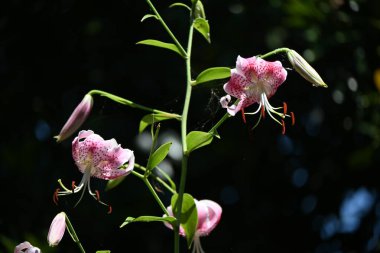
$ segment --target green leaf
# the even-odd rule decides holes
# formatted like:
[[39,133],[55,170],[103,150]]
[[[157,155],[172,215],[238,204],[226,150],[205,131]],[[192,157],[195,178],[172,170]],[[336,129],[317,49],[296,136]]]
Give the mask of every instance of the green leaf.
[[150,18],[156,18],[154,19],[158,20],[158,17],[156,15],[152,14],[148,14],[144,15],[145,16],[141,19],[141,23],[142,22],[147,19]]
[[154,46],[171,50],[177,53],[181,56],[185,58],[185,56],[181,54],[181,52],[178,47],[174,44],[170,43],[166,43],[161,41],[150,39],[146,40],[145,40],[137,42],[136,44],[141,44],[145,45]]
[[157,166],[155,167],[162,176],[169,182],[171,189],[174,189],[172,190],[176,191],[176,185],[169,175],[163,170],[158,167],[160,166]]
[[191,8],[187,5],[183,3],[174,3],[169,6],[170,8],[178,6],[176,7],[183,7],[189,10],[190,12],[191,10]]
[[203,35],[204,38],[210,43],[211,43],[210,36],[210,29],[209,24],[207,20],[203,18],[197,18],[193,21],[193,25],[196,30]]
[[122,177],[121,177],[114,179],[108,180],[107,185],[106,183],[105,191],[108,191],[114,188],[120,184],[126,177],[124,176]]
[[164,222],[168,222],[172,224],[176,221],[176,219],[175,217],[167,216],[163,217],[153,216],[140,216],[136,218],[132,217],[127,217],[125,221],[120,225],[120,229],[121,228],[130,223],[135,222],[148,222],[157,221]]
[[212,142],[213,138],[213,134],[207,132],[197,131],[191,131],[186,137],[187,149],[187,153],[189,153],[194,150],[209,144]]
[[152,169],[161,163],[162,161],[167,155],[169,151],[172,144],[172,142],[167,142],[159,147],[151,156],[148,161],[147,170],[151,170]]
[[231,69],[227,67],[211,67],[213,68],[209,68],[201,72],[197,77],[194,85],[198,85],[200,84],[204,85],[207,83],[217,80],[219,81],[223,79],[230,78],[231,73]]
[[[185,232],[188,247],[190,248],[198,223],[198,219],[197,210],[195,202],[193,198],[190,194],[184,193],[183,197],[182,206],[181,210],[180,223]],[[172,197],[171,202],[172,209],[174,214],[177,214],[179,210],[178,209],[177,202],[178,198],[178,194],[174,194]]]
[[164,114],[149,114],[147,115],[146,115],[141,119],[139,127],[139,133],[143,132],[147,126],[151,125],[151,124],[166,120],[170,119],[174,119],[178,117],[176,115]]
[[112,251],[108,250],[98,250],[100,251],[96,251],[96,253],[109,253]]

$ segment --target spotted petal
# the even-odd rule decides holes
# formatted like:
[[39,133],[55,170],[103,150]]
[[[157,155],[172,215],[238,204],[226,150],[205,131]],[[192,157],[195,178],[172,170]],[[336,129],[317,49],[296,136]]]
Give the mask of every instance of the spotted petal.
[[[124,149],[117,143],[115,139],[105,140],[100,136],[96,134],[93,131],[89,130],[87,131],[81,131],[78,136],[74,140],[72,144],[72,153],[76,164],[81,172],[84,173],[86,169],[91,168],[91,175],[106,180],[113,179],[130,173],[134,165],[134,152],[128,149]],[[128,165],[127,169],[117,169],[122,165],[128,161]]]

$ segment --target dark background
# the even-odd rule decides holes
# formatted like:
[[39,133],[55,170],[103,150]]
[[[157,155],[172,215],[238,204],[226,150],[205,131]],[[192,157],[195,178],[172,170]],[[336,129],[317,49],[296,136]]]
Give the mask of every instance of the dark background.
[[[206,252],[337,252],[379,252],[380,222],[379,176],[380,112],[380,62],[380,1],[312,0],[228,1],[204,0],[206,14],[211,26],[211,46],[198,34],[194,35],[193,64],[193,78],[205,68],[217,66],[234,67],[237,55],[249,57],[281,47],[296,49],[315,67],[328,85],[329,89],[315,88],[289,68],[287,80],[270,100],[275,107],[285,101],[296,116],[296,126],[287,128],[286,136],[281,135],[281,126],[266,118],[253,132],[248,131],[258,119],[249,115],[246,126],[239,115],[226,121],[220,128],[221,139],[193,153],[190,159],[186,191],[198,199],[213,199],[223,207],[222,221],[207,238],[202,238],[202,245]],[[36,0],[32,1],[13,0],[0,2],[0,100],[1,106],[0,175],[1,181],[0,252],[12,252],[15,245],[27,239],[44,252],[80,252],[67,233],[57,248],[49,248],[46,239],[51,220],[61,210],[68,214],[87,253],[109,248],[112,252],[172,252],[172,232],[159,223],[137,223],[118,229],[127,216],[162,215],[161,211],[141,181],[131,175],[116,189],[104,193],[105,182],[92,180],[93,189],[101,189],[102,199],[113,206],[112,214],[87,195],[77,207],[72,208],[78,196],[61,198],[58,206],[54,205],[52,197],[59,178],[68,184],[73,180],[79,181],[82,176],[71,159],[71,139],[58,144],[53,139],[84,95],[91,89],[101,89],[151,107],[181,113],[185,78],[183,61],[174,53],[161,49],[134,44],[148,38],[170,41],[160,24],[153,19],[139,22],[149,9],[145,1]],[[138,123],[145,113],[96,96],[93,111],[81,129],[92,129],[106,139],[114,138],[125,147],[135,150],[137,162],[144,165],[148,154],[141,148],[142,136],[138,137]],[[224,94],[221,87],[216,89],[194,89],[189,118],[189,130],[208,130],[224,113],[217,102]],[[153,1],[164,18],[184,45],[186,41],[189,17],[185,9],[168,7],[172,1]],[[164,122],[160,133],[171,136],[178,135],[179,123]],[[179,162],[169,157],[168,162],[174,169],[174,181],[179,182]],[[281,60],[285,67],[290,67],[284,54],[270,59]],[[165,204],[169,205],[170,193],[160,194]]]

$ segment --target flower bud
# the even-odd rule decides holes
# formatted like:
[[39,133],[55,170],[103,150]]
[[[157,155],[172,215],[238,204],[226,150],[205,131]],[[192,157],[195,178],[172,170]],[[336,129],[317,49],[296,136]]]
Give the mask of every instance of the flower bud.
[[288,58],[294,69],[305,79],[310,82],[314,86],[327,88],[328,86],[327,85],[313,67],[300,55],[295,51],[290,49],[287,53]]
[[60,142],[66,139],[72,135],[75,131],[77,131],[90,114],[93,104],[93,99],[91,95],[88,94],[87,93],[81,102],[75,109],[63,127],[59,134],[60,135],[55,136],[57,142]]
[[204,8],[203,3],[199,0],[198,0],[195,5],[195,7],[193,11],[194,18],[201,18],[206,19],[205,11]]
[[35,247],[32,245],[27,241],[26,241],[22,243],[21,243],[15,247],[14,252],[15,253],[41,253],[41,250],[37,247]]
[[65,212],[60,212],[62,213],[57,214],[51,223],[47,238],[49,245],[49,246],[54,247],[52,246],[57,246],[61,240],[64,234],[66,227],[66,216]]

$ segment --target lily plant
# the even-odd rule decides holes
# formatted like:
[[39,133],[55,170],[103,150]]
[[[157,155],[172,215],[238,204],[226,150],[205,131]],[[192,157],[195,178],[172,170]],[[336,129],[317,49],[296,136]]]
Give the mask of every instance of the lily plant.
[[[115,94],[100,90],[90,90],[74,110],[56,138],[59,143],[69,140],[73,134],[77,135],[72,141],[73,167],[77,167],[83,175],[78,185],[74,180],[68,188],[58,179],[59,188],[53,193],[53,200],[58,206],[60,197],[81,193],[74,207],[80,202],[86,189],[95,200],[109,208],[108,213],[112,211],[111,205],[100,200],[100,193],[103,189],[92,191],[90,181],[93,177],[108,181],[105,189],[116,189],[119,184],[124,182],[127,175],[133,175],[142,181],[152,195],[152,199],[161,209],[161,213],[134,217],[129,216],[121,218],[120,228],[126,229],[131,222],[160,222],[173,231],[173,253],[180,253],[181,236],[185,238],[187,246],[197,253],[204,252],[200,242],[200,237],[208,236],[217,226],[222,217],[222,206],[210,199],[198,200],[186,191],[187,177],[191,155],[194,151],[207,146],[219,137],[218,130],[226,120],[241,112],[245,123],[246,115],[259,114],[259,122],[266,114],[282,127],[282,133],[285,134],[285,120],[290,119],[293,126],[295,122],[294,112],[289,112],[285,102],[280,106],[274,107],[268,102],[275,94],[278,88],[285,83],[288,74],[281,61],[267,61],[267,57],[274,57],[278,55],[286,56],[294,70],[315,87],[328,87],[314,68],[296,51],[285,47],[276,49],[268,53],[252,55],[246,58],[237,55],[235,67],[223,66],[208,67],[193,77],[192,62],[193,36],[196,31],[209,43],[211,43],[209,22],[206,18],[205,9],[201,0],[192,0],[187,3],[175,3],[170,6],[185,8],[188,12],[188,32],[187,41],[183,44],[172,31],[151,0],[146,0],[149,13],[143,16],[142,22],[150,18],[160,23],[170,42],[148,39],[137,42],[137,44],[151,46],[171,51],[183,60],[185,66],[186,80],[182,80],[184,92],[182,112],[173,113],[145,106]],[[114,139],[105,140],[100,134],[96,134],[91,130],[81,130],[82,125],[91,114],[96,96],[101,96],[142,113],[138,130],[139,134],[150,128],[152,142],[148,158],[144,157],[135,157],[133,150],[121,147],[133,145],[123,140],[121,145]],[[226,109],[224,115],[220,115],[220,120],[206,132],[188,129],[188,120],[191,97],[196,87],[216,88],[225,90],[226,95],[220,98],[220,107]],[[173,141],[157,146],[160,126],[168,120],[178,121],[178,129],[181,135],[182,152],[179,183],[175,181],[160,168],[160,163],[167,157]],[[51,246],[57,246],[62,238],[66,227],[81,252],[85,252],[66,213],[60,212],[53,221],[48,236],[48,241]],[[160,184],[167,193],[172,195],[170,203],[164,203],[160,191],[151,185],[151,181]],[[31,244],[25,243],[16,247],[15,252],[30,252]],[[250,112],[249,108],[255,104],[256,108]]]

